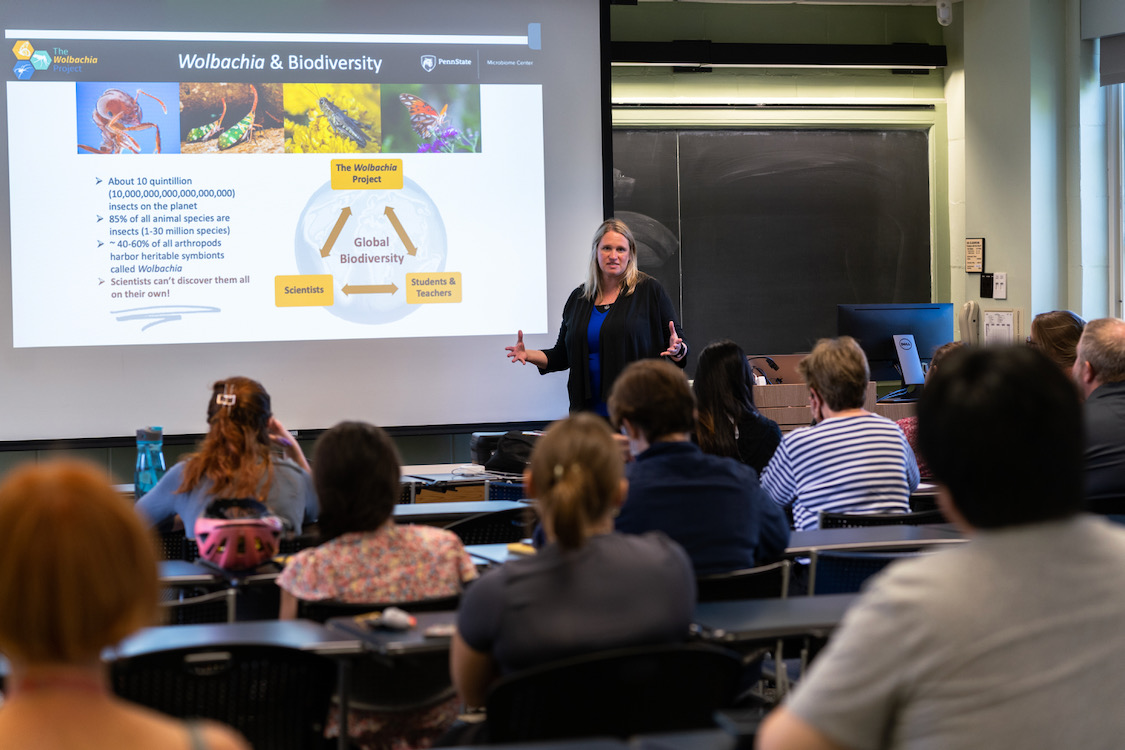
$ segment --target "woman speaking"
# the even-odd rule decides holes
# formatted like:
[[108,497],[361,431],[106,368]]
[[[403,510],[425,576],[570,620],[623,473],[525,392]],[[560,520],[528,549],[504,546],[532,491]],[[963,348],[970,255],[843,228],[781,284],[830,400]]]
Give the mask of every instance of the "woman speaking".
[[520,330],[516,345],[505,348],[511,362],[536,364],[542,374],[569,369],[568,390],[571,412],[592,411],[607,417],[606,398],[616,378],[629,363],[644,358],[667,357],[682,367],[688,351],[687,344],[679,335],[671,300],[658,281],[638,270],[635,240],[629,228],[619,220],[611,219],[602,223],[594,235],[587,281],[572,292],[564,307],[562,323],[555,346],[546,350],[526,349]]

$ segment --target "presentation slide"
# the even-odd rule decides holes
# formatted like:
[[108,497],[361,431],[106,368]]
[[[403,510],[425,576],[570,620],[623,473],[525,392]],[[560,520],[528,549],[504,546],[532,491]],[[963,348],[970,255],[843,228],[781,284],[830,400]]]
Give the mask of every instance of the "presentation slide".
[[[8,174],[6,272],[10,274],[10,328],[0,405],[11,402],[18,419],[0,425],[0,441],[127,435],[140,425],[161,422],[168,432],[203,432],[199,396],[216,379],[237,373],[262,380],[295,427],[323,428],[343,418],[362,418],[388,426],[432,426],[554,419],[566,412],[564,383],[509,364],[502,351],[522,328],[533,347],[552,345],[566,295],[583,279],[593,229],[602,216],[600,12],[598,0],[468,0],[455,6],[442,2],[273,4],[264,0],[173,9],[129,0],[112,17],[56,2],[27,6],[1,2],[10,65],[4,95]],[[72,408],[48,415],[23,404],[45,388],[65,388]]]

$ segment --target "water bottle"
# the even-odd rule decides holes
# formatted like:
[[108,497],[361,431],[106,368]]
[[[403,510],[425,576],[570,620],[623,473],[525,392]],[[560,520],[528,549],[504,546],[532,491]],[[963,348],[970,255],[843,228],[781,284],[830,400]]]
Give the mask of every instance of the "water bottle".
[[162,427],[154,426],[137,430],[136,434],[137,442],[137,456],[134,480],[134,494],[136,499],[140,499],[144,494],[151,490],[165,473],[165,461],[162,450]]

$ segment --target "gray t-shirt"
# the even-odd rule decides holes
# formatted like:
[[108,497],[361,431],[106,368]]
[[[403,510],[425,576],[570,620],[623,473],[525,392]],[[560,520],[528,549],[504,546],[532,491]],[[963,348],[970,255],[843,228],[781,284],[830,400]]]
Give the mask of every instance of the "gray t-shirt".
[[607,534],[591,537],[580,549],[567,551],[552,543],[530,558],[514,560],[483,576],[466,591],[458,615],[458,630],[465,642],[476,651],[491,653],[504,673],[599,650],[682,641],[687,637],[695,600],[695,581],[690,561],[681,547],[657,531],[641,535]]
[[873,748],[955,749],[1119,748],[1125,740],[1125,587],[1125,530],[1088,515],[1068,520],[975,534],[967,545],[895,564],[877,577],[847,617],[786,705],[792,712],[834,740],[854,750]]

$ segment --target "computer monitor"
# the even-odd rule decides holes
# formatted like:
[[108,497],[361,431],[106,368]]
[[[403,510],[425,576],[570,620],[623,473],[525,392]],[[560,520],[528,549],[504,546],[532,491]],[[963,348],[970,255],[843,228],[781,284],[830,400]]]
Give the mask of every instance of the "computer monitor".
[[920,359],[927,364],[936,348],[953,340],[953,303],[890,303],[886,304],[838,304],[837,309],[837,334],[855,337],[868,358],[872,379],[882,381],[903,379],[897,367],[899,359],[893,336],[900,334],[913,334]]

